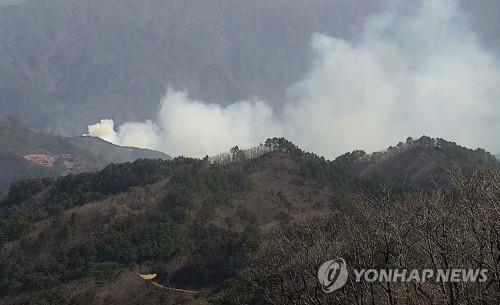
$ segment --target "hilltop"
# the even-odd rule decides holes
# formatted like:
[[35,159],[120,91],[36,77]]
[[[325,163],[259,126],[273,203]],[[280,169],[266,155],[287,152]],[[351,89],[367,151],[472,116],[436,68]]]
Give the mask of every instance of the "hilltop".
[[68,138],[42,133],[24,126],[12,118],[7,117],[0,119],[0,154],[2,154],[0,172],[0,188],[8,187],[11,182],[22,179],[47,176],[54,177],[71,173],[76,173],[101,170],[110,163],[122,163],[142,158],[165,159],[171,158],[163,153],[149,150],[117,146],[100,139],[88,137],[80,137]]
[[10,300],[29,302],[36,300],[48,300],[54,305],[85,296],[95,303],[107,299],[120,304],[133,304],[137,300],[154,303],[166,297],[166,292],[152,289],[144,290],[137,273],[158,272],[161,285],[200,290],[207,292],[238,272],[265,235],[281,225],[313,218],[326,213],[331,207],[348,204],[349,189],[359,182],[318,157],[303,153],[289,142],[276,140],[273,145],[261,150],[261,155],[253,159],[242,158],[243,150],[229,155],[231,161],[221,163],[195,159],[177,158],[171,161],[145,160],[109,166],[99,173],[71,175],[53,180],[29,180],[13,184],[6,200],[1,204],[0,231],[5,241],[1,256],[4,263],[0,271],[0,294],[5,297],[0,304],[9,304]]
[[402,142],[382,152],[377,152],[369,154],[363,151],[356,151],[342,155],[334,161],[348,172],[359,177],[382,180],[393,185],[417,188],[432,188],[445,186],[449,184],[448,175],[449,171],[456,168],[498,168],[500,163],[492,154],[480,148],[473,150],[442,139],[423,136],[417,139],[408,138],[405,143]]
[[[204,159],[176,158],[172,160],[139,160],[132,163],[114,164],[97,173],[72,174],[55,179],[33,179],[14,183],[0,205],[0,234],[2,243],[0,277],[1,304],[37,304],[40,300],[54,305],[61,304],[172,304],[182,299],[189,304],[207,303],[221,287],[226,287],[248,265],[264,243],[282,229],[323,218],[333,213],[359,209],[358,192],[366,192],[375,198],[383,195],[382,189],[393,186],[401,195],[410,191],[403,186],[366,178],[352,168],[358,162],[368,162],[372,165],[406,152],[423,152],[418,146],[429,147],[426,138],[399,147],[397,153],[390,149],[375,161],[375,156],[357,157],[349,167],[337,160],[330,161],[302,150],[286,139],[268,139],[264,145],[245,151],[234,147],[230,153]],[[201,291],[196,295],[179,295],[157,288],[145,288],[138,274],[158,273],[157,282],[162,286]],[[455,156],[454,164],[461,164],[463,153],[452,153],[441,145],[449,158]],[[416,169],[412,175],[424,179],[424,174],[411,164],[401,168]],[[432,153],[427,161],[433,164],[441,160],[441,155]],[[470,151],[447,142],[452,147],[469,155]],[[482,167],[483,163],[469,160],[468,164]],[[414,159],[397,157],[404,163]],[[229,289],[239,292],[240,285]]]

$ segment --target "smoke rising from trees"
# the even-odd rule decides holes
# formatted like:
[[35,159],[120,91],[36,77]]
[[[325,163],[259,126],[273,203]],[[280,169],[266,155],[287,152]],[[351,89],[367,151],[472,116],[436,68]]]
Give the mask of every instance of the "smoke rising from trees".
[[303,79],[290,87],[284,109],[278,112],[267,103],[256,99],[235,102],[227,107],[190,99],[187,92],[170,89],[162,100],[157,118],[152,121],[126,123],[115,129],[112,121],[108,120],[89,126],[89,134],[117,144],[156,149],[173,155],[202,156],[225,151],[237,144],[242,147],[256,145],[271,136],[285,136],[305,149],[330,157],[355,149],[380,150],[409,136],[417,137],[423,134],[449,139],[471,147],[482,147],[494,151],[500,150],[500,143],[496,141],[500,126],[500,66],[494,54],[481,45],[455,0],[421,0],[413,9],[403,11],[395,7],[380,15],[370,17],[356,40],[348,41],[314,33],[310,44],[316,56],[311,68]]

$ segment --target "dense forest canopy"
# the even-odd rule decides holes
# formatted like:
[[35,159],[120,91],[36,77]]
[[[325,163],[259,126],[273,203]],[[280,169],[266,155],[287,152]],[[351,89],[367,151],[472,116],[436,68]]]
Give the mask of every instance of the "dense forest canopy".
[[[361,152],[354,152],[331,161],[304,151],[284,138],[272,138],[255,148],[244,150],[235,145],[227,154],[199,159],[179,157],[172,160],[140,160],[130,163],[111,165],[99,172],[70,175],[58,178],[32,179],[13,183],[0,205],[0,242],[2,246],[0,269],[0,293],[4,299],[0,304],[134,304],[176,303],[182,296],[157,288],[142,289],[138,273],[155,273],[157,283],[163,287],[173,287],[201,292],[189,297],[190,301],[218,304],[364,304],[424,300],[438,304],[467,299],[489,301],[498,298],[493,272],[487,285],[415,286],[400,284],[392,286],[352,284],[336,295],[318,294],[319,284],[314,273],[323,260],[333,257],[343,257],[353,266],[403,267],[436,264],[440,266],[465,263],[470,256],[479,259],[467,262],[467,268],[481,265],[495,271],[498,256],[495,236],[499,190],[498,166],[486,152],[469,150],[448,142],[426,138],[410,141],[407,147],[391,148],[380,155],[369,156]],[[446,177],[445,184],[397,184],[383,176],[367,178],[350,169],[358,162],[374,164],[396,158],[401,154],[414,154],[414,147],[430,150],[435,174]],[[411,287],[412,293],[400,292]],[[478,256],[486,248],[487,254]],[[309,300],[311,292],[317,296]]]

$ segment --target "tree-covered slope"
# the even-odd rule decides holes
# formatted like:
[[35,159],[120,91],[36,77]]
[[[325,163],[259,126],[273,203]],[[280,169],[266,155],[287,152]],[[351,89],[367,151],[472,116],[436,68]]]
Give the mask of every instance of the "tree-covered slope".
[[[237,299],[247,305],[262,297],[261,304],[267,304],[259,289],[270,289],[265,298],[279,298],[280,293],[292,294],[286,289],[293,289],[293,273],[285,273],[283,287],[276,287],[272,278],[279,267],[274,260],[283,259],[284,272],[288,272],[291,257],[306,258],[301,253],[321,242],[331,242],[331,251],[354,254],[358,250],[348,234],[341,238],[350,251],[344,252],[331,238],[335,238],[334,228],[348,232],[351,225],[357,227],[353,234],[377,234],[370,226],[379,224],[379,217],[400,217],[389,221],[406,221],[400,210],[420,211],[416,205],[437,194],[435,190],[415,193],[397,184],[382,184],[376,181],[357,178],[344,170],[339,161],[329,161],[313,154],[304,152],[286,139],[268,139],[263,146],[244,151],[235,147],[230,153],[203,159],[177,158],[171,161],[153,160],[140,160],[130,163],[110,165],[100,172],[65,176],[55,180],[43,179],[27,180],[12,184],[9,192],[0,204],[0,232],[2,247],[0,254],[0,304],[38,304],[43,301],[52,304],[178,304],[232,304]],[[488,185],[490,174],[476,174],[470,182],[481,183],[492,193],[496,190]],[[162,286],[146,285],[137,274],[157,273],[156,283]],[[446,206],[451,206],[458,191],[441,190],[440,200],[446,197]],[[198,293],[174,293],[161,287],[187,289]],[[300,285],[315,285],[317,279],[306,276]],[[463,168],[463,174],[454,176],[454,183],[467,179],[467,170]],[[433,212],[443,211],[440,206],[429,205]],[[324,231],[318,231],[317,224],[325,224]],[[297,265],[296,272],[303,272],[302,265]],[[282,247],[271,250],[272,244]],[[389,188],[391,196],[384,199]],[[394,211],[391,210],[390,202],[394,202]],[[328,300],[326,295],[319,300]],[[257,278],[248,277],[255,273]]]
[[0,233],[4,245],[1,252],[0,281],[1,304],[20,302],[31,304],[44,300],[53,304],[68,304],[71,300],[85,296],[91,304],[99,304],[105,300],[117,304],[159,304],[168,291],[141,288],[143,284],[136,273],[158,273],[158,280],[161,285],[203,291],[197,299],[204,300],[211,290],[236,274],[245,264],[264,236],[278,226],[319,216],[325,213],[333,206],[348,205],[350,188],[364,183],[352,178],[319,157],[304,153],[285,140],[275,140],[271,146],[260,148],[260,157],[247,159],[242,151],[235,151],[228,162],[179,158],[172,161],[148,160],[109,166],[99,173],[71,175],[53,180],[29,180],[13,184],[7,198],[0,206]]
[[408,138],[406,143],[400,143],[394,147],[390,147],[386,151],[367,154],[363,151],[356,151],[342,155],[334,161],[351,174],[361,177],[381,180],[395,185],[418,188],[440,187],[449,184],[448,171],[457,168],[498,168],[500,163],[493,155],[483,149],[470,149],[442,139],[435,139],[424,136],[416,140]]

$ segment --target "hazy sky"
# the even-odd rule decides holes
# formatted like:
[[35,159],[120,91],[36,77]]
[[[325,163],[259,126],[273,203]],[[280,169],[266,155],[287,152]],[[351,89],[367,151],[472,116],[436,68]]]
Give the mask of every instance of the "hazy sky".
[[[26,2],[30,0],[0,0],[0,5],[15,4],[23,2]],[[31,0],[33,1],[35,0]]]
[[455,0],[416,0],[414,8],[405,10],[389,9],[383,14],[372,16],[351,42],[319,33],[312,35],[310,46],[316,56],[308,73],[297,84],[291,84],[283,111],[276,113],[268,103],[257,99],[235,102],[227,107],[189,99],[189,93],[171,88],[160,102],[160,110],[156,118],[146,122],[130,122],[116,128],[110,119],[89,127],[89,133],[117,144],[157,149],[173,155],[204,156],[226,151],[233,146],[247,147],[259,144],[267,137],[285,136],[305,149],[330,158],[355,149],[380,150],[410,136],[417,137],[424,134],[434,137],[440,137],[472,147],[483,147],[494,152],[500,151],[500,143],[497,139],[500,131],[500,66],[493,53],[484,47]]

